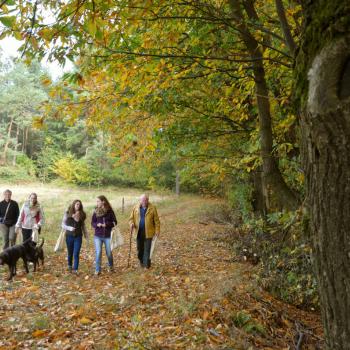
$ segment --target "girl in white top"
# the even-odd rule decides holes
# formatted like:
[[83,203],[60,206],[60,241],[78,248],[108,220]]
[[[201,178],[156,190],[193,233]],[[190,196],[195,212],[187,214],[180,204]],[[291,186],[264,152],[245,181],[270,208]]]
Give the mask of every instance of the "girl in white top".
[[22,206],[18,220],[15,227],[22,229],[23,241],[28,240],[26,239],[31,239],[33,229],[37,229],[40,233],[41,228],[45,221],[44,214],[43,210],[39,203],[37,199],[37,193],[31,193],[27,201]]

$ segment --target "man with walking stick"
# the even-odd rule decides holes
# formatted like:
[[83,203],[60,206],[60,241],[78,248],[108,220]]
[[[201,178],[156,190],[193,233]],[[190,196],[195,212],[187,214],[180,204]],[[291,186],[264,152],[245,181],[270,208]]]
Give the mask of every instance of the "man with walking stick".
[[145,194],[141,195],[139,203],[133,208],[129,219],[130,229],[131,230],[130,234],[131,236],[134,230],[137,234],[137,245],[138,257],[141,267],[146,268],[150,268],[151,264],[150,255],[152,243],[152,239],[160,234],[160,223],[156,207],[150,203],[148,195]]

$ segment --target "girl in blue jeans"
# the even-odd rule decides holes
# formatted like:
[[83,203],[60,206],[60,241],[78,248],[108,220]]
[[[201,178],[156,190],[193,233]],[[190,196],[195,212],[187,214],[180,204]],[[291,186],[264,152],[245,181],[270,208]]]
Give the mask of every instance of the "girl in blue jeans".
[[74,200],[65,213],[62,222],[62,227],[66,232],[66,240],[68,256],[67,258],[68,262],[68,271],[78,274],[79,260],[83,234],[87,240],[87,233],[85,225],[86,214],[84,213],[82,202],[79,200]]
[[109,271],[112,272],[113,270],[113,257],[111,249],[111,232],[113,227],[117,224],[117,220],[114,212],[110,204],[105,196],[102,195],[97,197],[96,207],[93,214],[91,224],[95,231],[94,240],[96,257],[95,262],[95,275],[99,275],[101,272],[101,264],[102,246],[104,243],[106,254],[108,259],[108,263]]

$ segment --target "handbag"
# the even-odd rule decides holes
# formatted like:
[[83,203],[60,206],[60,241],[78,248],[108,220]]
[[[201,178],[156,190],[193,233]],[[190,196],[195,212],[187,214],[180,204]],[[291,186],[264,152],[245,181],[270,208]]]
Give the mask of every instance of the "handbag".
[[9,207],[10,207],[11,201],[10,201],[6,209],[4,217],[0,217],[0,224],[5,224],[6,219]]
[[23,243],[23,237],[22,230],[21,228],[17,228],[16,230],[17,238],[17,244],[19,244]]
[[38,229],[34,228],[32,230],[32,242],[33,240],[36,244],[39,240],[39,234]]
[[158,237],[156,236],[154,236],[152,240],[150,252],[150,259],[151,259],[154,253],[155,248],[157,240],[158,240]]
[[54,248],[54,252],[58,252],[64,250],[65,244],[66,231],[64,230],[62,230],[58,238]]
[[124,244],[124,240],[122,235],[118,227],[116,226],[115,225],[111,232],[111,250],[113,250],[118,247]]

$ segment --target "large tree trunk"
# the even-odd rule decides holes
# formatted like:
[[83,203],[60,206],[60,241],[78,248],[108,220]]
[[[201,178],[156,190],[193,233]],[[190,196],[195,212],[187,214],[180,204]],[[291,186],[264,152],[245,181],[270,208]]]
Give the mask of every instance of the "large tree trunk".
[[[307,80],[307,71],[309,80],[306,105],[303,106],[302,127],[303,162],[306,174],[306,185],[310,216],[310,227],[313,240],[313,253],[315,270],[318,280],[326,338],[327,346],[329,350],[343,350],[350,349],[350,34],[349,17],[350,3],[334,0],[326,11],[324,1],[318,0],[306,3],[306,24],[303,48],[298,59],[298,72],[304,72],[304,76],[299,76],[298,86],[303,92],[303,86]],[[343,23],[347,18],[347,24]]]
[[262,170],[259,166],[259,168],[255,170],[250,173],[250,182],[253,188],[252,195],[252,205],[254,213],[255,213],[264,218],[266,217],[268,205],[268,201],[266,197],[266,193],[264,192],[264,188],[262,174]]
[[[256,67],[254,70],[254,75],[256,87],[257,101],[259,113],[259,119],[261,151],[264,183],[267,187],[267,192],[270,196],[276,199],[271,202],[276,202],[275,205],[279,209],[285,208],[290,209],[295,209],[298,203],[296,195],[293,192],[287,185],[283,178],[278,166],[277,160],[273,155],[273,137],[271,121],[270,104],[268,96],[269,92],[267,86],[265,78],[265,73],[263,67]],[[256,66],[261,65],[258,62]]]
[[[240,6],[240,2],[236,0],[230,0],[229,2],[232,10],[233,18],[248,52],[252,59],[252,63],[256,92],[256,96],[258,109],[261,145],[261,150],[263,174],[263,184],[267,186],[267,192],[269,195],[269,203],[277,209],[295,209],[299,203],[296,195],[288,186],[284,180],[278,166],[278,162],[273,153],[273,136],[271,120],[271,114],[269,96],[269,92],[266,81],[262,53],[259,44],[250,32],[248,27],[244,21]],[[244,1],[245,8],[248,16],[252,16],[251,20],[257,20],[253,15],[255,12],[252,1]]]

